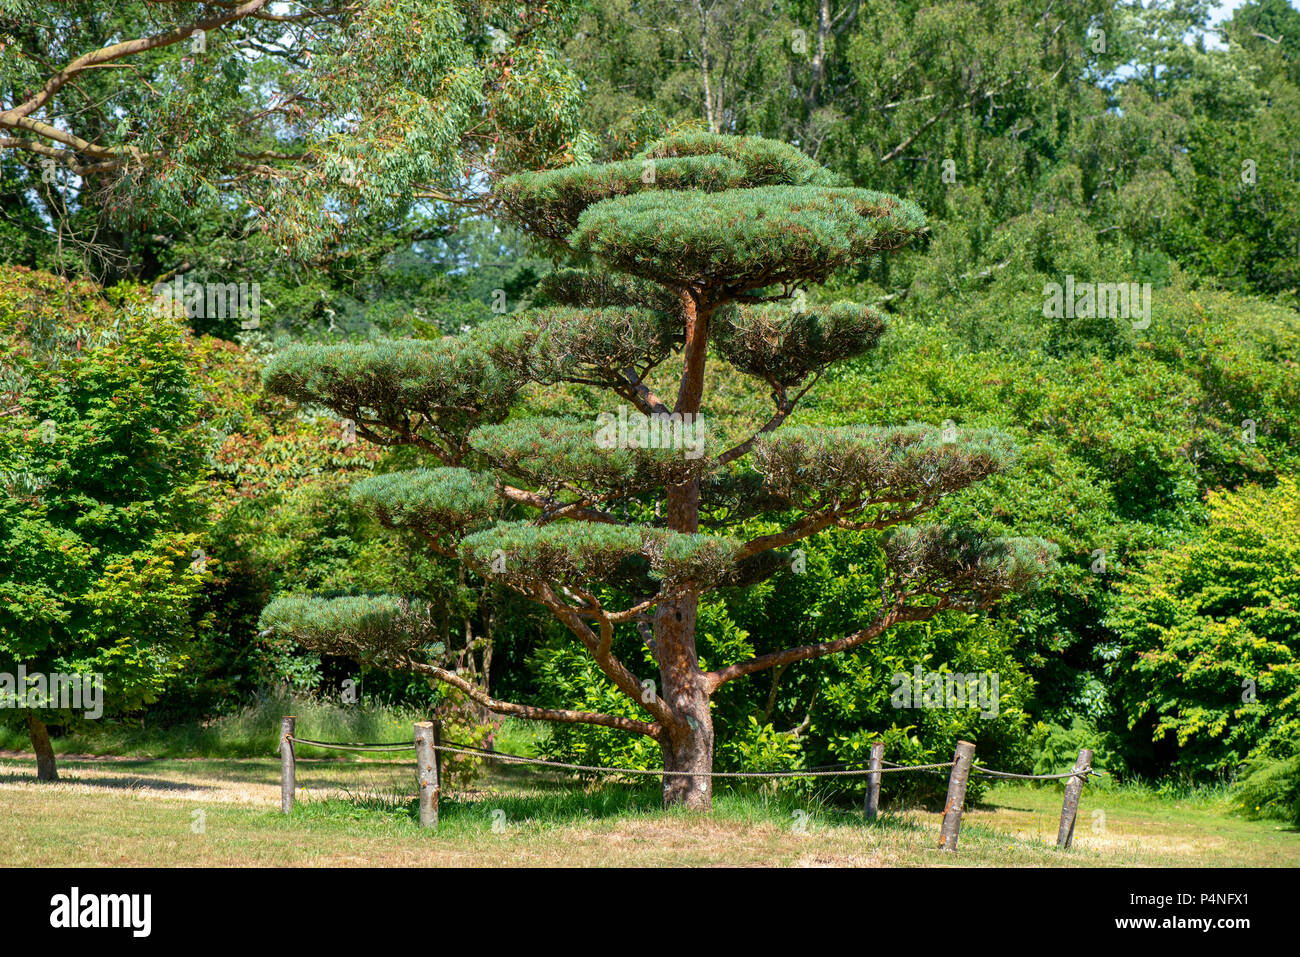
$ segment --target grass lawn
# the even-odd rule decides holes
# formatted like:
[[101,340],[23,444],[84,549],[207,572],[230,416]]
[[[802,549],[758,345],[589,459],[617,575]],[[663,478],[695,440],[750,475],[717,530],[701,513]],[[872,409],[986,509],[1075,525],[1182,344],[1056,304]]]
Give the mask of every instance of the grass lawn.
[[858,812],[824,806],[792,794],[721,792],[710,815],[661,810],[655,790],[608,784],[598,788],[534,767],[505,766],[487,769],[473,790],[444,795],[438,832],[419,829],[416,816],[414,771],[411,760],[299,760],[299,805],[290,817],[279,814],[279,766],[276,758],[168,759],[60,759],[60,783],[38,785],[30,756],[0,757],[0,819],[6,824],[0,866],[187,866],[525,866],[529,865],[948,866],[1295,866],[1300,863],[1300,831],[1273,822],[1244,820],[1220,797],[1169,798],[1129,788],[1091,785],[1084,793],[1073,851],[1053,848],[1060,805],[1060,788],[998,783],[965,816],[956,858],[936,851],[939,812],[925,808],[887,809],[879,823],[865,826]]

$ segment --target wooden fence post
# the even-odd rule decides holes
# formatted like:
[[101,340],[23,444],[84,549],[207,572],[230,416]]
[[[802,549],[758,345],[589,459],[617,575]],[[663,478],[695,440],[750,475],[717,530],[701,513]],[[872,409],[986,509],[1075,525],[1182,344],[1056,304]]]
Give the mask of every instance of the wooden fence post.
[[959,740],[956,747],[942,823],[939,846],[941,850],[956,853],[966,790],[975,752],[975,744]]
[[877,819],[879,808],[879,798],[881,779],[880,770],[882,766],[884,747],[883,743],[873,743],[871,747],[869,767],[872,773],[868,775],[868,784],[864,808],[866,820],[871,821]]
[[293,739],[296,718],[292,716],[283,716],[281,725],[279,750],[281,757],[281,813],[288,814],[293,810],[296,779],[295,747]]
[[440,753],[437,749],[440,745],[440,721],[434,720],[414,724],[419,786],[419,807],[420,823],[422,827],[434,827],[438,826],[440,787]]
[[[1077,775],[1067,779],[1063,804],[1058,832],[1057,847],[1071,848],[1078,807],[1085,779],[1085,775]],[[1094,751],[1087,749],[1080,749],[1074,768],[1075,772],[1086,771],[1090,769]]]

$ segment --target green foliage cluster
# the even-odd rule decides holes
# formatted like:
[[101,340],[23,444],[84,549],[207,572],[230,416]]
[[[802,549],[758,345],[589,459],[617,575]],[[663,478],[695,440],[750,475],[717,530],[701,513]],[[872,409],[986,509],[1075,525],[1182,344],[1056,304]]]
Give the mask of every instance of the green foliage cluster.
[[491,359],[524,379],[540,384],[552,384],[563,381],[579,381],[595,385],[614,385],[612,371],[656,365],[668,357],[678,338],[677,304],[662,312],[627,306],[610,305],[593,309],[553,306],[492,320],[474,332]]
[[784,185],[825,187],[843,185],[838,177],[799,149],[785,142],[757,136],[733,136],[722,139],[702,132],[682,132],[659,138],[636,157],[656,161],[669,158],[722,156],[732,160],[745,172],[744,186]]
[[886,554],[897,575],[914,587],[923,585],[946,594],[967,593],[974,605],[987,604],[1004,594],[1030,591],[1041,576],[1043,569],[1054,565],[1059,553],[1058,546],[1039,538],[989,538],[977,531],[930,524],[892,528],[885,541]]
[[1244,769],[1236,789],[1236,796],[1242,809],[1248,816],[1279,819],[1294,825],[1300,825],[1300,754],[1294,754],[1288,758],[1274,759],[1262,755],[1249,762]]
[[723,536],[679,533],[664,529],[594,523],[536,525],[521,523],[500,523],[461,540],[461,557],[486,576],[494,574],[527,588],[539,582],[556,582],[586,591],[596,582],[618,578],[627,573],[628,564],[640,556],[648,559],[650,575],[670,590],[690,581],[698,587],[711,587],[726,583],[734,573],[739,541]]
[[[122,713],[152,702],[185,665],[194,646],[209,625],[198,600],[213,571],[207,567],[203,486],[205,440],[181,325],[151,315],[139,299],[74,311],[75,320],[56,325],[42,307],[63,288],[50,277],[18,275],[20,282],[0,292],[0,402],[7,408],[0,434],[0,670],[13,674],[20,663],[31,672],[103,675],[105,713]],[[43,719],[74,723],[80,715],[52,708]]]
[[[619,447],[616,434],[607,435],[608,441],[602,441],[602,432],[616,433],[617,425],[611,420],[607,425],[586,420],[538,416],[512,420],[499,425],[477,427],[469,436],[470,445],[498,467],[541,488],[557,488],[576,474],[586,487],[610,490],[647,490],[697,477],[710,468],[711,462],[704,456],[709,444],[702,429],[696,458],[685,456],[682,442],[632,447]],[[664,435],[682,426],[669,424],[662,426]]]
[[428,645],[434,645],[439,630],[427,604],[384,595],[374,596],[342,596],[330,599],[282,595],[268,604],[259,621],[260,626],[295,636],[308,646],[323,653],[345,657],[381,667],[396,667]]
[[826,306],[804,306],[795,309],[776,303],[755,306],[730,304],[716,315],[713,342],[719,354],[740,371],[786,388],[798,387],[807,378],[831,363],[863,354],[874,348],[885,329],[883,319],[873,310],[854,303],[839,302]]
[[754,467],[764,476],[770,488],[792,502],[814,510],[820,501],[831,496],[869,504],[930,502],[1008,469],[1016,454],[1010,436],[997,430],[965,429],[946,437],[941,429],[919,423],[905,426],[845,426],[826,428],[795,426],[759,438],[754,445]]
[[348,491],[352,502],[368,510],[385,527],[428,531],[442,529],[470,529],[483,524],[491,517],[497,504],[494,483],[485,475],[458,468],[417,469],[376,475],[355,482]]
[[376,424],[406,428],[405,416],[409,413],[466,424],[475,422],[480,416],[502,417],[517,392],[516,381],[492,362],[478,344],[466,339],[446,337],[436,340],[384,340],[347,346],[294,346],[279,353],[267,364],[262,380],[269,391],[297,401],[324,405],[351,418],[360,427]]
[[782,185],[722,191],[716,198],[702,192],[651,190],[601,201],[585,209],[567,240],[578,252],[595,256],[614,269],[663,283],[687,282],[707,286],[723,284],[737,293],[783,283],[823,282],[835,272],[875,254],[896,249],[921,232],[926,220],[914,203],[872,190]]
[[1148,727],[1154,740],[1170,739],[1176,744],[1175,765],[1194,773],[1229,771],[1250,757],[1286,758],[1295,753],[1300,737],[1300,611],[1293,603],[1300,590],[1300,489],[1293,478],[1283,477],[1272,490],[1250,485],[1235,492],[1210,492],[1207,522],[1195,537],[1151,554],[1118,586],[1106,623],[1121,639],[1107,649],[1106,674],[1132,726]]

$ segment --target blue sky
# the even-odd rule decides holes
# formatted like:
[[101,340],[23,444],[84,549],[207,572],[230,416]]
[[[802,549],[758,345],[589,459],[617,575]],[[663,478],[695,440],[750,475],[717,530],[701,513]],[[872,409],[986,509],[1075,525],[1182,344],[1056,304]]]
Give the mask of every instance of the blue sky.
[[[1232,11],[1244,5],[1247,0],[1224,0],[1216,5],[1211,15],[1211,21],[1216,23],[1224,19],[1230,15]],[[1300,10],[1300,3],[1295,0],[1290,0],[1292,6]]]
[[[1212,26],[1228,18],[1233,11],[1245,4],[1248,0],[1224,0],[1215,5],[1211,13],[1210,20]],[[1207,38],[1207,46],[1222,46],[1214,42],[1214,37]],[[1291,5],[1300,10],[1300,0],[1290,0]]]

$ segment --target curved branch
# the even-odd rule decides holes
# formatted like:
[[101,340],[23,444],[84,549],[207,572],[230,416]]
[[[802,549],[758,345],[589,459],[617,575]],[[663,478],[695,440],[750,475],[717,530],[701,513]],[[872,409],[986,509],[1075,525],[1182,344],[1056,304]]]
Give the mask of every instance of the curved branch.
[[736,554],[735,559],[738,562],[761,552],[782,547],[811,536],[826,528],[837,524],[838,517],[837,513],[809,515],[780,532],[760,536],[745,543]]
[[878,636],[898,622],[926,620],[949,606],[942,601],[932,606],[909,607],[896,604],[880,615],[867,628],[848,636],[830,641],[790,648],[745,660],[705,674],[706,690],[711,694],[720,685],[752,673],[790,664],[799,661],[819,658],[856,647]]
[[778,387],[774,392],[776,410],[766,423],[746,440],[724,452],[717,460],[719,466],[723,466],[749,453],[758,438],[779,428],[791,413],[799,399],[808,391],[812,384],[810,383],[793,399],[788,398],[785,387]]
[[656,694],[647,702],[636,677],[624,664],[607,649],[602,650],[603,642],[581,618],[578,611],[559,599],[548,584],[541,583],[538,594],[534,598],[543,604],[579,638],[603,672],[627,697],[638,702],[661,723],[676,725],[679,721],[665,701]]
[[445,669],[419,662],[409,661],[408,665],[411,670],[425,674],[464,691],[471,699],[497,714],[504,714],[532,720],[545,720],[560,723],[588,724],[613,728],[656,738],[660,736],[662,729],[660,725],[614,715],[559,709],[545,708],[502,701],[493,698],[469,681]]
[[28,116],[48,103],[60,89],[80,73],[98,66],[150,50],[182,42],[198,30],[210,31],[256,13],[268,4],[270,0],[249,0],[231,11],[185,27],[180,27],[165,33],[119,42],[80,56],[49,78],[41,89],[24,103],[0,114],[0,126],[10,125]]

